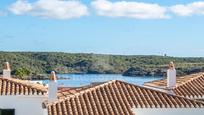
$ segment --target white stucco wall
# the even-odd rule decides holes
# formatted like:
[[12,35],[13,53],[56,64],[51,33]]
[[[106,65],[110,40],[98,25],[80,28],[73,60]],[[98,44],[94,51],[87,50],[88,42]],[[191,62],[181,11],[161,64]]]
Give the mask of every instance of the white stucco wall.
[[204,115],[204,108],[135,108],[131,110],[133,111],[135,115]]
[[47,115],[46,110],[42,108],[42,101],[43,103],[46,99],[47,101],[47,96],[28,96],[20,95],[18,96],[0,96],[0,108],[3,109],[15,109],[15,115]]

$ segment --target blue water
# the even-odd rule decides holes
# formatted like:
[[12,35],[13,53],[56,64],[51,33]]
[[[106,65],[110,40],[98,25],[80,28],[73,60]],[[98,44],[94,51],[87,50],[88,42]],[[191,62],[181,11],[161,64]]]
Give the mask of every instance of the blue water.
[[[93,82],[105,82],[111,80],[119,80],[135,84],[139,85],[143,85],[145,81],[146,82],[161,79],[163,78],[160,76],[151,76],[145,77],[147,76],[141,76],[133,77],[123,76],[119,74],[59,74],[56,76],[61,77],[68,78],[70,79],[58,79],[58,84],[59,86],[74,87],[78,87],[88,85]],[[43,83],[47,84],[48,82],[48,80],[43,80]]]
[[[144,81],[145,82],[161,79],[163,78],[159,76],[147,76],[149,77],[141,76],[133,77],[123,76],[119,74],[59,74],[56,76],[61,77],[65,77],[70,79],[64,79],[60,80],[59,78],[58,83],[58,85],[61,86],[74,87],[78,87],[88,85],[90,85],[90,83],[95,82],[103,82],[111,80],[119,80],[135,84],[139,85],[143,85]],[[48,80],[44,80],[43,83],[48,83]]]

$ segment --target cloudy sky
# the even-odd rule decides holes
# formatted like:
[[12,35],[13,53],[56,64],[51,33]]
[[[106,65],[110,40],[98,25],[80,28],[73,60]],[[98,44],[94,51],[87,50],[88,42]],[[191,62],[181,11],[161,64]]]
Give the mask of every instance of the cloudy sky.
[[0,0],[0,51],[54,51],[78,53],[94,53],[136,55],[159,55],[166,54],[172,56],[204,56],[204,1],[190,0],[80,0],[82,1],[74,0]]

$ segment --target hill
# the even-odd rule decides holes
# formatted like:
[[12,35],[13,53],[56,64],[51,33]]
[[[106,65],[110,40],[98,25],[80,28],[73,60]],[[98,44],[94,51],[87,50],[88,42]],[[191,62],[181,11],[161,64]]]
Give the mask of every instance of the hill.
[[134,55],[136,56],[114,55],[90,54],[77,53],[75,54],[71,53],[51,52],[0,52],[0,71],[3,67],[3,62],[9,61],[12,66],[12,74],[16,74],[21,77],[25,76],[24,74],[34,75],[51,73],[50,71],[54,70],[58,73],[78,73],[101,74],[123,74],[128,76],[147,75],[164,75],[167,68],[167,64],[171,61],[175,61],[177,71],[179,75],[183,75],[188,74],[195,72],[199,72],[204,70],[204,58],[194,58],[188,57],[184,58],[178,57],[156,56],[150,55],[151,56]]

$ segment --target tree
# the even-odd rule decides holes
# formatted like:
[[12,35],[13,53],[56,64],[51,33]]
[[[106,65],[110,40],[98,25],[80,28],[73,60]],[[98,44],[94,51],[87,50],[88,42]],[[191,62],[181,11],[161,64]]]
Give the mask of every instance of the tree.
[[27,69],[25,68],[18,68],[17,70],[16,68],[15,75],[21,79],[24,79],[26,77],[24,76],[29,76],[31,72]]

